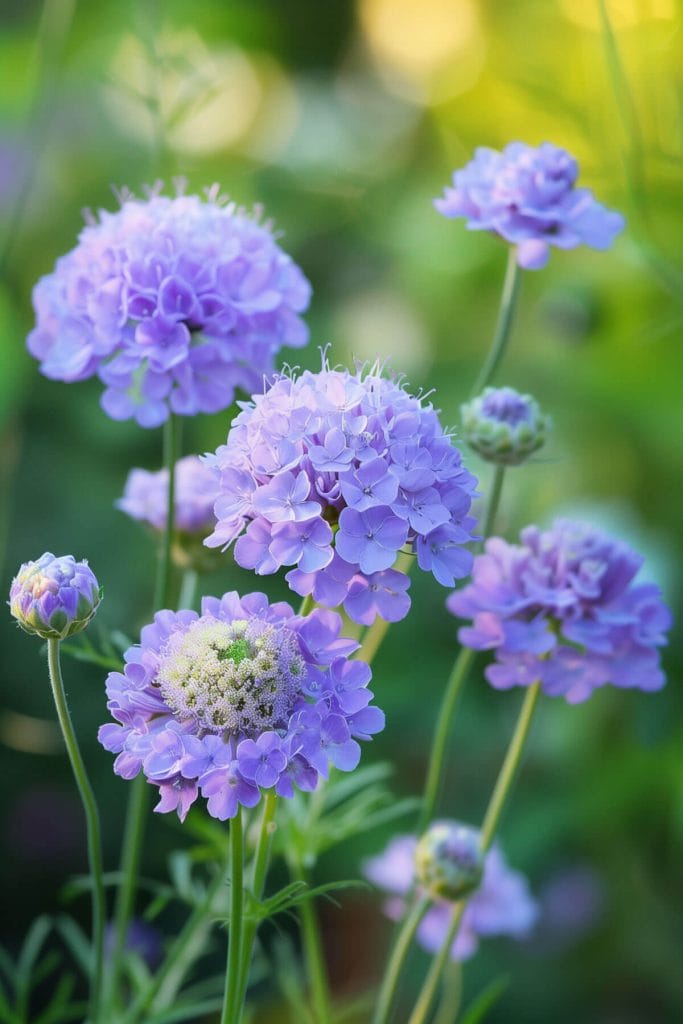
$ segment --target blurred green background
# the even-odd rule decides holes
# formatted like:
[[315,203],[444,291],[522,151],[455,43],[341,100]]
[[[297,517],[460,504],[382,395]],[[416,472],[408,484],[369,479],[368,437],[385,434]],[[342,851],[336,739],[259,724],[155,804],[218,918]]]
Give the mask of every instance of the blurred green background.
[[[50,550],[89,558],[106,592],[99,620],[132,635],[150,616],[155,553],[144,531],[113,508],[130,466],[158,467],[161,433],[109,421],[98,407],[99,383],[64,385],[41,378],[23,343],[32,324],[31,287],[76,240],[84,207],[114,207],[111,184],[132,187],[183,174],[193,190],[215,182],[242,204],[263,203],[314,286],[311,347],[296,359],[309,367],[320,362],[316,346],[330,343],[334,362],[384,355],[417,386],[434,387],[445,422],[455,423],[492,333],[506,255],[501,243],[437,216],[430,203],[476,146],[551,140],[579,158],[583,183],[628,217],[628,229],[609,253],[554,251],[548,269],[525,275],[519,320],[499,381],[533,392],[554,419],[556,429],[542,458],[508,476],[499,526],[511,537],[530,520],[546,526],[557,512],[580,515],[616,530],[641,550],[680,618],[683,439],[683,187],[682,4],[677,0],[396,0],[169,0],[5,1],[2,8],[0,119],[0,551],[5,589],[20,562]],[[523,774],[501,832],[509,860],[528,874],[545,913],[530,942],[489,941],[466,969],[466,1001],[502,972],[511,982],[489,1020],[651,1024],[683,1020],[683,708],[680,630],[676,625],[666,657],[670,685],[657,696],[606,689],[578,708],[546,700],[535,726]],[[34,915],[60,909],[59,886],[85,862],[81,815],[54,719],[40,647],[15,629],[7,614],[0,623],[0,854],[3,863],[1,940],[15,949]],[[432,578],[414,575],[412,615],[393,629],[374,666],[377,701],[388,713],[387,731],[363,753],[366,761],[393,760],[398,795],[419,793],[438,700],[455,652],[455,623],[444,610],[445,593]],[[521,695],[495,693],[473,676],[456,725],[442,812],[468,820],[480,819]],[[357,995],[377,978],[390,933],[376,896],[364,894],[321,909],[331,972],[339,995]],[[101,671],[68,661],[68,691],[105,815],[106,864],[114,866],[129,784],[112,776],[110,756],[96,745],[95,726],[106,719]],[[390,834],[377,831],[338,848],[319,865],[319,880],[356,875],[361,857],[380,851]],[[173,822],[156,818],[150,824],[144,872],[158,875],[182,832]],[[210,451],[224,440],[231,417],[225,414],[186,423],[185,451]],[[224,571],[207,580],[206,592],[256,587],[227,557]],[[416,952],[406,993],[416,986],[427,959]],[[271,596],[288,593],[282,580],[257,581]],[[276,1003],[257,1020],[285,1020]],[[490,472],[470,458],[486,489]],[[83,899],[71,909],[87,922]]]

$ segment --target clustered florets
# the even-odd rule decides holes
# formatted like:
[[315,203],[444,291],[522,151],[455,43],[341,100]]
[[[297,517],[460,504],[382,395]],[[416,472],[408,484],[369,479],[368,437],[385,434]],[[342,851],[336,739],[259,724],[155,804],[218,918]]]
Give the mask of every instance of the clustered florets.
[[335,613],[318,609],[305,617],[295,616],[287,603],[269,605],[265,595],[256,593],[240,597],[234,591],[219,598],[203,598],[201,613],[161,611],[141,632],[141,644],[126,651],[124,672],[111,672],[107,680],[108,707],[118,724],[103,725],[98,736],[105,747],[116,754],[115,772],[128,779],[142,772],[160,791],[159,811],[177,811],[182,820],[201,791],[211,815],[222,820],[235,816],[239,805],[253,806],[259,801],[261,788],[274,788],[279,796],[291,797],[294,787],[312,791],[332,764],[344,771],[354,769],[361,755],[358,742],[383,729],[384,715],[371,702],[373,694],[366,688],[372,674],[367,663],[347,657],[360,645],[340,636],[341,620]]
[[521,532],[519,545],[510,544],[500,538],[489,539],[484,553],[475,559],[471,583],[448,599],[448,608],[455,616],[474,619],[472,625],[459,629],[460,642],[474,649],[495,651],[496,661],[485,669],[488,681],[498,689],[541,682],[545,694],[564,696],[570,704],[587,700],[595,688],[610,683],[619,687],[655,691],[665,685],[658,648],[665,643],[672,619],[657,585],[633,583],[644,559],[628,546],[587,524],[559,518],[547,532],[531,525]]
[[[218,493],[218,473],[196,456],[189,455],[179,460],[175,465],[174,506],[174,528],[187,533],[206,533],[214,523],[213,507]],[[153,472],[138,468],[133,468],[127,478],[122,498],[116,502],[117,507],[135,520],[147,523],[155,530],[163,530],[166,525],[169,477],[166,468]]]
[[512,142],[501,152],[485,147],[478,147],[472,161],[453,173],[453,187],[445,188],[443,197],[434,200],[435,208],[448,218],[466,218],[468,229],[490,231],[516,246],[517,263],[527,269],[541,269],[548,261],[551,245],[566,250],[584,244],[599,250],[608,248],[626,223],[622,215],[599,204],[589,189],[576,187],[578,165],[568,152],[547,142],[535,148],[520,142]]
[[47,551],[37,560],[23,564],[12,582],[10,590],[10,611],[22,628],[43,638],[63,640],[84,629],[96,612],[101,597],[100,586],[86,560],[78,561],[71,555],[57,557]]
[[476,889],[481,881],[484,865],[484,854],[481,848],[481,835],[478,829],[457,822],[439,821],[432,823],[418,841],[415,851],[415,869],[417,880],[426,892],[438,899],[458,900]]
[[544,444],[550,423],[549,418],[542,413],[538,404],[532,396],[521,394],[511,387],[488,387],[479,395],[461,407],[461,414],[464,440],[483,458],[496,464],[508,466],[521,464]]
[[284,346],[299,347],[307,342],[308,330],[298,315],[308,307],[311,287],[298,266],[278,246],[269,227],[231,204],[221,203],[214,189],[204,201],[194,195],[170,197],[153,194],[144,202],[127,195],[116,213],[103,211],[82,230],[76,248],[58,260],[54,271],[38,281],[33,296],[37,322],[27,344],[47,377],[72,382],[98,375],[106,386],[101,405],[113,419],[135,418],[143,427],[155,427],[166,420],[170,410],[184,416],[221,411],[231,405],[236,387],[251,394],[273,368],[273,356]]
[[296,566],[286,575],[291,589],[328,607],[343,605],[350,617],[360,623],[371,624],[378,614],[390,622],[403,618],[409,609],[408,578],[392,567],[402,548],[415,553],[421,569],[430,570],[445,587],[469,573],[473,555],[462,546],[472,540],[473,519],[469,514],[477,480],[463,467],[461,455],[441,426],[433,405],[408,394],[397,382],[382,377],[377,366],[353,373],[323,367],[321,372],[279,377],[266,393],[255,396],[234,421],[226,442],[211,460],[220,471],[220,495],[215,506],[217,525],[206,545],[225,546],[236,540],[235,556],[237,563],[260,574],[274,573],[283,565]]
[[[496,935],[509,935],[521,939],[528,934],[537,917],[537,906],[530,893],[525,876],[508,866],[500,849],[495,845],[485,856],[479,887],[469,896],[451,952],[452,959],[463,961],[477,951],[479,938]],[[393,920],[400,920],[406,913],[409,895],[415,886],[420,893],[419,879],[416,874],[416,853],[419,839],[412,835],[401,835],[392,839],[383,853],[365,862],[364,873],[371,882],[391,894],[384,906],[385,913]],[[434,900],[419,924],[416,935],[418,941],[428,952],[437,953],[446,939],[453,915],[453,901],[432,893]],[[441,822],[450,829],[475,830],[456,822]]]

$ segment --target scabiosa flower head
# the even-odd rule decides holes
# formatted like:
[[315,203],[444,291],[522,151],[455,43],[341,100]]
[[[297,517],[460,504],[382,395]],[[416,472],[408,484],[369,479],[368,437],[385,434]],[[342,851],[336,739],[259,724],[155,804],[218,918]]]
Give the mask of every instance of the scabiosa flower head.
[[117,722],[100,727],[99,742],[117,755],[114,772],[130,780],[141,771],[161,792],[157,812],[177,811],[181,821],[200,792],[206,798],[209,814],[221,820],[234,817],[240,805],[251,807],[259,803],[261,789],[274,789],[279,796],[292,797],[294,788],[312,791],[331,764],[344,771],[355,769],[361,755],[358,740],[366,740],[384,727],[383,713],[371,704],[370,669],[364,662],[347,657],[360,645],[340,636],[341,620],[335,613],[317,609],[306,617],[296,616],[286,603],[269,604],[264,594],[255,593],[242,597],[233,591],[220,598],[204,597],[200,616],[192,611],[161,611],[142,631],[140,644],[126,651],[124,672],[111,672],[107,680],[108,707]]
[[[485,855],[480,884],[468,899],[457,935],[450,954],[454,960],[466,960],[477,951],[479,938],[504,934],[523,939],[528,933],[537,919],[537,909],[524,876],[508,866],[500,849],[496,845]],[[416,875],[417,837],[410,835],[401,835],[392,839],[383,853],[364,862],[364,873],[370,881],[391,895],[383,909],[392,920],[400,920],[406,912],[408,896],[416,882],[421,890],[421,881]],[[436,897],[421,922],[416,933],[418,942],[430,953],[438,952],[446,938],[453,914],[453,900]],[[471,829],[456,822],[441,822],[442,826],[454,829]]]
[[324,361],[321,372],[278,377],[270,389],[252,399],[235,419],[227,441],[211,460],[220,469],[220,494],[215,507],[217,526],[206,544],[213,547],[226,546],[236,539],[235,556],[237,563],[260,574],[274,573],[283,565],[295,567],[286,575],[291,589],[331,608],[342,604],[353,621],[370,625],[378,614],[388,621],[398,621],[408,613],[407,577],[392,567],[401,548],[416,552],[419,565],[447,587],[470,572],[473,556],[462,546],[470,541],[474,520],[469,514],[477,480],[463,467],[461,455],[441,426],[431,403],[407,393],[399,382],[383,377],[378,366],[349,371],[330,369]]
[[95,614],[101,598],[101,591],[97,580],[85,560],[79,562],[71,555],[57,557],[47,551],[38,560],[23,564],[11,584],[9,605],[11,613],[24,630],[43,638],[63,640],[84,629]]
[[476,889],[481,881],[484,864],[484,855],[481,847],[479,830],[455,822],[439,821],[433,823],[418,841],[415,852],[415,865],[416,877],[423,888],[435,898],[458,900]]
[[[214,523],[213,507],[218,494],[218,473],[198,457],[190,455],[179,460],[175,467],[174,506],[174,525],[177,530],[188,533],[206,533]],[[157,531],[165,529],[169,486],[168,470],[164,469],[154,472],[134,467],[129,473],[122,498],[116,502],[117,507],[134,519],[146,523]]]
[[269,226],[221,199],[215,186],[204,201],[195,195],[161,196],[154,189],[144,202],[126,193],[118,212],[101,211],[81,232],[76,248],[58,260],[53,272],[39,280],[33,294],[37,323],[27,342],[46,377],[72,382],[98,375],[106,387],[101,400],[106,414],[119,421],[133,417],[144,427],[155,427],[166,420],[170,410],[181,415],[216,412],[231,405],[236,387],[251,393],[273,367],[273,358],[282,346],[299,347],[307,342],[307,329],[298,315],[308,307],[311,287],[301,271],[277,244]]
[[517,264],[528,269],[540,269],[547,263],[551,246],[569,250],[581,244],[600,250],[609,248],[617,234],[623,230],[625,221],[622,215],[599,204],[589,189],[576,187],[578,164],[568,152],[547,142],[535,147],[519,142],[512,142],[501,152],[485,147],[478,148],[472,161],[453,175],[453,188],[446,187],[443,197],[434,200],[435,208],[448,218],[466,218],[468,229],[490,231],[516,246]]
[[584,523],[559,518],[547,532],[530,525],[521,532],[518,546],[495,537],[487,541],[484,553],[475,559],[472,583],[448,598],[448,609],[456,616],[473,619],[472,625],[459,629],[460,642],[474,649],[495,651],[495,662],[486,669],[487,680],[499,690],[540,681],[545,694],[563,696],[570,704],[586,700],[595,688],[610,683],[619,687],[656,691],[665,684],[658,648],[664,644],[672,619],[657,585],[633,582],[644,559],[626,544]]
[[504,466],[518,465],[525,461],[544,444],[550,424],[549,418],[542,413],[538,404],[531,395],[524,395],[509,387],[486,387],[482,393],[461,407],[463,435],[468,444],[485,460]]

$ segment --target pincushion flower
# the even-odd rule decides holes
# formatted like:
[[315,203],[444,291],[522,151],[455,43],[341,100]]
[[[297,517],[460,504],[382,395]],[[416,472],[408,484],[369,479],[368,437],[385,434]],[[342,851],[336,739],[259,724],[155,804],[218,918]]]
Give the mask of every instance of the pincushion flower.
[[[469,896],[451,952],[452,959],[464,961],[476,953],[480,938],[497,935],[507,935],[517,938],[525,937],[535,923],[538,912],[524,876],[508,866],[500,849],[495,845],[485,856],[480,886]],[[409,893],[416,887],[418,894],[421,890],[417,884],[415,862],[418,839],[412,835],[401,835],[392,839],[383,853],[364,862],[364,873],[369,880],[391,895],[384,905],[385,914],[393,920],[400,920],[406,913]],[[417,941],[430,953],[437,953],[445,941],[452,919],[454,903],[450,900],[436,898],[420,922],[416,934]],[[470,828],[455,822],[439,822],[441,826],[463,829]]]
[[220,493],[215,508],[217,526],[205,543],[213,548],[235,543],[235,561],[259,574],[271,574],[283,566],[295,566],[286,575],[291,589],[328,607],[342,606],[354,621],[370,625],[378,614],[392,623],[406,616],[410,604],[407,575],[391,567],[402,549],[416,553],[418,564],[446,587],[470,573],[472,554],[463,546],[472,540],[473,519],[469,514],[477,480],[463,467],[461,454],[443,428],[431,403],[411,395],[396,381],[383,377],[377,365],[353,372],[333,369],[324,364],[320,372],[278,377],[265,393],[254,396],[235,419],[226,442],[210,460],[220,470]]
[[107,681],[108,708],[116,722],[102,726],[98,737],[105,748],[117,754],[113,770],[128,780],[142,772],[159,790],[158,812],[177,811],[181,821],[201,792],[211,816],[223,820],[234,817],[240,805],[251,808],[259,802],[262,789],[274,789],[279,796],[291,797],[294,789],[313,790],[332,764],[345,772],[355,768],[361,755],[358,740],[366,740],[384,727],[384,714],[371,703],[370,666],[348,657],[359,645],[354,641],[340,636],[341,620],[337,614],[321,609],[301,618],[285,603],[269,604],[265,595],[256,592],[242,597],[233,591],[220,598],[204,597],[200,615],[193,611],[160,611],[142,631],[140,643],[126,651],[124,672],[110,672]]
[[217,412],[231,405],[236,387],[250,394],[272,369],[274,356],[282,346],[299,347],[307,342],[307,329],[298,315],[308,307],[311,288],[300,269],[277,244],[270,227],[231,204],[222,203],[216,188],[208,191],[206,202],[195,195],[164,196],[153,193],[145,201],[126,195],[118,212],[101,211],[81,232],[77,246],[57,261],[54,271],[38,281],[33,296],[37,325],[28,338],[28,349],[41,363],[41,371],[48,377],[73,383],[97,375],[106,386],[101,401],[106,414],[119,421],[133,417],[143,427],[154,427],[167,420],[170,411],[185,416]]
[[[175,467],[174,507],[174,524],[176,529],[188,533],[206,533],[214,524],[213,507],[218,494],[218,474],[198,457],[190,455],[179,460]],[[168,497],[168,470],[164,469],[154,472],[134,467],[129,473],[122,498],[116,502],[117,507],[135,520],[146,523],[157,531],[165,529]]]
[[486,542],[485,553],[475,559],[471,583],[448,598],[447,606],[455,616],[472,619],[472,624],[458,630],[461,643],[477,650],[494,650],[496,660],[485,669],[488,681],[499,690],[540,681],[544,693],[562,696],[571,704],[586,700],[596,688],[607,684],[650,691],[659,690],[666,681],[660,666],[659,647],[666,643],[666,633],[671,625],[671,615],[656,584],[633,582],[644,560],[626,544],[584,523],[558,518],[547,532],[533,526],[523,529],[518,546],[494,537]]
[[25,631],[47,639],[63,640],[84,629],[95,614],[101,599],[101,592],[98,582],[86,560],[78,561],[71,555],[57,557],[47,551],[37,560],[22,564],[11,585],[9,605],[11,614]]
[[532,396],[520,393],[509,387],[486,387],[482,393],[460,407],[464,439],[482,458],[497,465],[512,466],[521,464],[543,446],[550,423],[549,417],[542,413],[538,404]]
[[489,231],[515,246],[518,265],[528,269],[540,269],[547,263],[552,245],[567,250],[583,244],[598,250],[608,249],[625,225],[624,216],[601,205],[589,189],[576,187],[578,168],[576,160],[566,151],[548,142],[535,147],[519,142],[512,142],[501,152],[485,147],[478,147],[472,161],[453,173],[453,187],[445,188],[443,197],[434,200],[435,208],[448,218],[465,218],[469,229]]

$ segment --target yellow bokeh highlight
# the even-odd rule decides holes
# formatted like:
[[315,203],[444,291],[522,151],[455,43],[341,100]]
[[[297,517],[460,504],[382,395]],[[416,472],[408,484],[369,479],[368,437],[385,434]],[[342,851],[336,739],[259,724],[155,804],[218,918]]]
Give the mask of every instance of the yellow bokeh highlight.
[[262,100],[262,90],[259,78],[250,59],[236,47],[209,49],[193,29],[185,28],[172,31],[164,30],[155,42],[154,53],[150,51],[140,39],[131,34],[123,37],[113,57],[111,67],[111,85],[106,94],[113,114],[124,130],[135,138],[148,139],[162,131],[165,144],[175,151],[191,155],[206,155],[232,146],[248,132],[256,117]]
[[359,18],[365,40],[388,88],[413,100],[433,101],[456,95],[472,85],[480,69],[483,58],[483,37],[476,5],[470,0],[358,0]]
[[[613,28],[616,30],[633,28],[647,21],[658,20],[670,20],[677,17],[676,0],[605,0],[607,13]],[[599,3],[586,0],[562,0],[562,9],[567,18],[581,27],[595,31],[600,31],[602,22]]]

